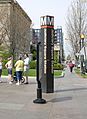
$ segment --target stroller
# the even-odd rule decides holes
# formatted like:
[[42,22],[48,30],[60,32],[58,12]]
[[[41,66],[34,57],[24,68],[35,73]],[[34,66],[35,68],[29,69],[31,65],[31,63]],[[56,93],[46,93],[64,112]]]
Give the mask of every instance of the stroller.
[[[17,79],[16,72],[14,72],[13,78],[14,79],[10,82],[17,83]],[[22,76],[21,84],[22,83],[26,82],[25,81],[25,78]]]

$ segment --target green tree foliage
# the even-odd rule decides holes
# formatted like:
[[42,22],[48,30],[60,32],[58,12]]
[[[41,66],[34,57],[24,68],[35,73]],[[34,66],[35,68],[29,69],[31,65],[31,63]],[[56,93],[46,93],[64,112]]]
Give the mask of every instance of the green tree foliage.
[[36,60],[36,47],[33,45],[31,45],[30,48],[30,52],[33,54],[32,59],[35,60]]

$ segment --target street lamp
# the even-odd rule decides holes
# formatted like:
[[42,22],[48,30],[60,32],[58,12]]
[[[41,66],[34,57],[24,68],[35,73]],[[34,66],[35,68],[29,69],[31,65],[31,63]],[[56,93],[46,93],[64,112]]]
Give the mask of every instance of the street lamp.
[[80,47],[80,51],[83,47],[84,49],[84,57],[86,60],[86,52],[84,40],[85,36],[84,34],[81,34],[80,38],[81,36],[81,40],[80,44],[81,42]]
[[37,38],[36,42],[37,48],[37,63],[36,70],[37,78],[36,76],[37,84],[37,97],[34,101],[33,99],[33,103],[41,104],[45,104],[46,102],[46,100],[42,98],[42,89],[41,85],[40,76],[39,71],[40,73],[40,66],[39,68],[40,60],[39,62],[40,56],[40,49],[41,45],[40,47],[41,43]]
[[81,34],[80,37],[81,38],[80,41],[80,51],[84,46],[84,34]]
[[[83,51],[83,54],[81,55],[81,71],[82,71],[82,74],[85,70],[86,69],[86,64],[85,64],[85,67],[83,65],[85,63],[85,60],[86,60],[86,48],[85,48],[84,38],[85,38],[84,34],[82,34],[80,35],[81,41],[80,41],[80,49],[81,51],[80,52],[82,52]],[[85,69],[84,68],[85,68]]]

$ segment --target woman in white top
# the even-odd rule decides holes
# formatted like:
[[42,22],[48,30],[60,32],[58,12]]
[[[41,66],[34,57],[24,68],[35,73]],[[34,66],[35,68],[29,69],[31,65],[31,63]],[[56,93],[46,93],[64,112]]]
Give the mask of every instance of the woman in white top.
[[0,57],[0,82],[3,82],[1,81],[2,69],[2,57]]
[[28,54],[25,54],[24,65],[24,72],[26,79],[25,78],[25,83],[23,84],[28,84],[28,77],[29,65],[29,59]]
[[13,66],[12,62],[13,58],[11,57],[7,59],[9,60],[8,61],[5,65],[5,66],[8,70],[8,76],[9,84],[12,84],[11,80],[12,82],[12,66]]

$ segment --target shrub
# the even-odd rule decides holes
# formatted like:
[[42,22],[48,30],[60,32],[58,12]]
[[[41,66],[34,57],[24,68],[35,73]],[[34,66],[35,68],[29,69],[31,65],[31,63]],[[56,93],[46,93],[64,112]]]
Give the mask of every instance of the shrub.
[[36,60],[36,51],[34,51],[33,54],[32,58],[33,56],[33,60]]
[[6,64],[8,60],[3,60],[2,63],[3,68],[5,69],[6,68],[5,65]]
[[36,69],[36,60],[32,60],[29,65],[30,65],[30,69]]
[[[58,64],[54,64],[54,70],[63,70],[64,68],[65,67],[61,64],[57,63]],[[36,69],[36,60],[32,60],[29,65],[30,65],[30,69]]]
[[61,64],[57,63],[58,64],[54,64],[54,70],[63,70],[64,68],[65,67]]
[[0,52],[0,56],[2,56],[3,60],[4,60],[11,56],[12,55],[8,52]]

